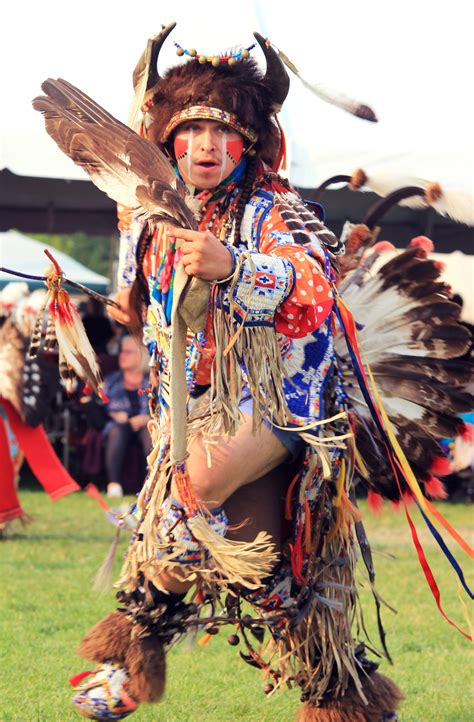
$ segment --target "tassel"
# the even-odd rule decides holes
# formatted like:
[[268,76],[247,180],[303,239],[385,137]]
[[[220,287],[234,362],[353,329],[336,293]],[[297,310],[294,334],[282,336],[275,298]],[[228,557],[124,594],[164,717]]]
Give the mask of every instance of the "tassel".
[[429,470],[432,475],[439,476],[445,476],[451,474],[453,470],[452,465],[448,458],[440,456],[434,458],[433,462]]
[[93,674],[93,670],[87,670],[89,671],[82,672],[75,675],[69,678],[69,682],[73,688],[77,686],[88,676],[92,674]]
[[383,500],[382,496],[373,491],[369,490],[367,499],[369,508],[373,513],[377,514],[381,512],[383,504]]
[[94,591],[105,592],[111,588],[112,584],[112,578],[113,566],[120,538],[121,527],[117,526],[113,541],[106,557],[94,579],[93,588]]
[[[200,575],[208,580],[242,585],[251,588],[259,588],[262,578],[269,575],[278,558],[269,534],[261,531],[252,542],[241,542],[227,539],[213,529],[209,523],[210,513],[203,504],[196,499],[184,461],[173,466],[173,477],[179,497],[186,514],[188,528],[194,537],[208,552],[211,558],[203,563],[205,569],[198,569]],[[180,551],[175,549],[168,559],[161,558],[161,566],[169,565]],[[153,565],[158,568],[159,562]]]
[[448,495],[447,491],[442,481],[435,476],[431,475],[424,483],[424,487],[425,493],[434,499],[446,499]]
[[262,583],[262,579],[270,574],[279,557],[275,552],[271,536],[264,532],[259,532],[253,541],[248,543],[229,540],[223,537],[212,529],[203,515],[199,514],[188,519],[188,526],[193,535],[208,551],[213,559],[208,563],[210,573],[206,575],[206,570],[199,570],[202,577],[234,584],[241,584],[249,588],[259,588]]

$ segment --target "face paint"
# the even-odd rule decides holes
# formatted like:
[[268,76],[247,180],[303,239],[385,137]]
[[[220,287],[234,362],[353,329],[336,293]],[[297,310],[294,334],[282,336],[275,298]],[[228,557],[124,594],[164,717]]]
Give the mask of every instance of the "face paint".
[[243,154],[244,145],[244,141],[243,137],[229,140],[228,133],[222,133],[221,160],[221,171],[219,181],[219,183],[233,171],[240,161]]
[[232,140],[227,140],[227,154],[233,163],[235,167],[238,165],[242,157],[244,148],[244,140],[242,136],[240,138]]
[[220,171],[218,183],[219,184],[223,181],[224,175],[227,163],[227,134],[222,132],[221,137],[221,154]]
[[175,157],[178,165],[184,161],[186,161],[187,175],[190,181],[193,182],[192,175],[192,157],[194,133],[192,128],[189,128],[184,136],[180,135],[177,135],[174,140],[173,144]]
[[174,138],[173,145],[174,152],[180,174],[186,183],[202,190],[214,188],[221,184],[232,172],[241,160],[244,148],[244,139],[240,134],[224,125],[214,121],[202,120],[197,120],[184,124],[178,129]]

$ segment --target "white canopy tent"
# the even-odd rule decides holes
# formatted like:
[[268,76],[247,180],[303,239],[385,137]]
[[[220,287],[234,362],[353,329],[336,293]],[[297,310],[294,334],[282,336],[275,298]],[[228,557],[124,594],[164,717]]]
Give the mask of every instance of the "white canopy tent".
[[[54,256],[63,270],[67,278],[82,284],[95,291],[105,293],[110,283],[110,279],[91,270],[67,255],[44,243],[30,238],[16,231],[0,232],[0,266],[4,267],[30,275],[40,276],[50,263],[43,251],[46,247]],[[18,278],[7,273],[0,272],[0,288],[4,287],[6,283],[17,280],[25,280],[31,289],[42,286],[41,282]]]

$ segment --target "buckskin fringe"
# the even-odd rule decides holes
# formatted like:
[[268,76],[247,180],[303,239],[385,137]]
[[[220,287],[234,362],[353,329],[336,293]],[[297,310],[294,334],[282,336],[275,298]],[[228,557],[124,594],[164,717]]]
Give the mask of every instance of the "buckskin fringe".
[[274,645],[271,663],[281,674],[275,690],[290,681],[296,681],[302,692],[307,694],[314,705],[321,703],[330,691],[331,697],[341,698],[350,687],[355,690],[363,706],[367,701],[363,682],[364,672],[360,670],[355,654],[355,644],[351,630],[357,597],[354,581],[356,557],[352,534],[340,529],[330,542],[326,539],[320,554],[320,560],[313,576],[315,588],[322,590],[313,592],[304,618],[298,626],[289,626]]
[[206,434],[222,433],[235,434],[239,424],[239,406],[242,399],[242,390],[247,388],[253,398],[253,430],[258,429],[264,418],[273,419],[277,424],[286,426],[290,415],[287,406],[282,381],[286,374],[282,362],[280,349],[274,327],[265,326],[245,326],[236,322],[229,313],[216,308],[213,317],[214,337],[216,341],[215,361],[213,365],[211,379],[210,410],[211,414]]
[[[151,472],[138,501],[141,518],[135,530],[117,586],[132,589],[141,571],[160,589],[159,575],[164,569],[180,579],[195,580],[197,572],[204,581],[217,583],[223,587],[232,584],[240,584],[250,588],[259,588],[261,580],[269,574],[278,560],[270,536],[261,531],[252,542],[242,542],[226,539],[216,532],[208,522],[210,514],[194,495],[191,483],[184,464],[172,466],[170,459],[169,445],[165,439],[154,460],[149,457]],[[169,541],[160,537],[160,520],[157,516],[166,496],[172,474],[186,513],[186,523],[194,538],[203,545],[202,561],[187,565],[175,560],[185,549],[177,542],[173,542],[171,551]]]

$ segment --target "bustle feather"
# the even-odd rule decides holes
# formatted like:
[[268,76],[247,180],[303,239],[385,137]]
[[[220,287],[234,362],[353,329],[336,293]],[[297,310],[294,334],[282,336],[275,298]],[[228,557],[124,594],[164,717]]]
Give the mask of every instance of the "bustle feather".
[[[460,307],[451,301],[448,287],[438,280],[440,272],[435,262],[429,259],[422,248],[414,246],[387,261],[374,273],[361,273],[360,267],[345,277],[344,299],[361,328],[359,332],[364,362],[369,364],[378,390],[398,440],[418,479],[427,492],[440,493],[441,487],[432,483],[431,468],[440,468],[439,460],[444,454],[439,443],[441,439],[457,437],[463,424],[458,414],[472,410],[474,399],[468,388],[472,375],[472,367],[457,358],[465,353],[470,344],[469,331],[459,323]],[[339,357],[354,429],[356,445],[366,469],[359,468],[359,473],[371,490],[392,500],[399,499],[400,493],[387,458],[384,442],[375,425],[354,373],[343,338],[339,335],[334,343]]]

